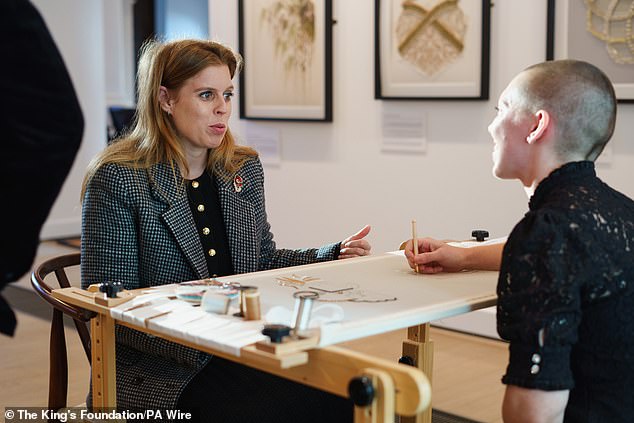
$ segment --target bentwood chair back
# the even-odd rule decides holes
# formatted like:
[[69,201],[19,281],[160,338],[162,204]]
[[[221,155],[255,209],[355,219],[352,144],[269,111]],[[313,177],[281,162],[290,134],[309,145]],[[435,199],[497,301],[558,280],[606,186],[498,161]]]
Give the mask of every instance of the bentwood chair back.
[[88,326],[89,322],[96,314],[67,303],[52,296],[52,288],[44,281],[46,276],[53,273],[60,288],[66,288],[71,286],[66,272],[67,268],[80,265],[80,253],[72,253],[48,259],[35,268],[31,276],[31,283],[38,295],[46,301],[53,307],[53,311],[50,336],[50,360],[48,409],[57,410],[67,406],[68,372],[68,363],[65,333],[64,329],[63,314],[73,319],[88,361],[91,359],[90,346],[90,336]]

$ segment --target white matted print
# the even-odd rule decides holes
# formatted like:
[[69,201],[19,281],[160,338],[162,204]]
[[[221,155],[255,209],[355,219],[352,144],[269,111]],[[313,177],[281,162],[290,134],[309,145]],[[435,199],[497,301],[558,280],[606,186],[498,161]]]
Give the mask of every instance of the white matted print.
[[490,0],[375,0],[375,99],[414,99],[481,100],[488,99],[489,71]]
[[251,119],[315,121],[332,121],[332,0],[239,0],[240,51],[245,61],[245,66],[240,78],[240,114],[242,118]]

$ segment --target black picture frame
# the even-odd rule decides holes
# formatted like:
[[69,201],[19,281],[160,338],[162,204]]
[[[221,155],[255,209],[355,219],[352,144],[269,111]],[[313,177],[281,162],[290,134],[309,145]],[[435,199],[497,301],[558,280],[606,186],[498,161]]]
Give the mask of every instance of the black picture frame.
[[[415,59],[407,58],[407,53],[396,46],[398,35],[393,35],[397,27],[396,10],[399,6],[403,9],[399,17],[403,17],[406,9],[410,14],[420,11],[420,14],[436,12],[442,2],[429,11],[422,9],[415,1],[392,0],[375,0],[375,99],[390,100],[489,100],[490,54],[490,38],[491,2],[487,0],[462,2],[455,8],[465,7],[469,14],[463,14],[466,18],[466,28],[462,38],[453,36],[454,43],[463,47],[450,61],[445,57],[444,67],[432,75],[426,74],[419,68],[426,66],[422,59],[417,63],[412,63]],[[434,26],[434,30],[440,26],[445,27],[442,23],[438,24],[433,18],[428,26]],[[449,32],[442,28],[438,32],[442,37]],[[468,20],[469,16],[477,15],[477,19]],[[431,46],[431,42],[420,45]],[[419,33],[417,29],[410,34]]]
[[583,2],[567,0],[547,0],[547,33],[546,60],[563,59],[575,59],[587,61],[597,66],[604,71],[613,83],[618,103],[634,103],[634,64],[623,65],[616,63],[612,60],[604,43],[587,31],[587,11]]
[[273,9],[266,8],[275,5],[285,6],[283,1],[269,0],[238,0],[239,28],[239,51],[244,59],[244,68],[240,75],[240,117],[244,119],[313,122],[331,122],[333,117],[332,50],[332,0],[305,0],[313,6],[312,39],[310,48],[305,48],[306,43],[301,44],[301,40],[309,40],[311,32],[303,30],[304,25],[300,25],[299,36],[295,33],[275,33],[275,28],[288,28],[294,25],[276,25]]

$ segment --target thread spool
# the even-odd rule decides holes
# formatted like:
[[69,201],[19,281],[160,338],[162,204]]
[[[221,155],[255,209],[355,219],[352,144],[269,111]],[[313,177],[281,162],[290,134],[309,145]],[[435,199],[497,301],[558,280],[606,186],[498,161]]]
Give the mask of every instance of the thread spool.
[[227,314],[228,312],[231,299],[227,294],[222,293],[214,292],[214,290],[207,290],[204,294],[201,301],[201,308],[206,311],[218,314]]
[[293,294],[293,295],[296,300],[295,303],[293,319],[294,320],[293,335],[298,336],[302,336],[307,331],[310,320],[310,317],[312,310],[313,301],[319,297],[319,294],[313,291],[299,291]]
[[245,320],[260,320],[261,316],[260,307],[260,294],[257,288],[250,288],[242,291],[245,307]]
[[246,315],[246,305],[245,292],[249,290],[253,290],[253,289],[257,290],[257,287],[253,286],[237,286],[235,287],[239,292],[239,312],[235,313],[234,312],[234,316],[239,317],[245,317]]

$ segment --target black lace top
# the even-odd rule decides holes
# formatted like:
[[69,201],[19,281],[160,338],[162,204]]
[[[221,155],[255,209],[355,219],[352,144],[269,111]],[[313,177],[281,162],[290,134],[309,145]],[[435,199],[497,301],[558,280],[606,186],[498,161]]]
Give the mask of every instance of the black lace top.
[[574,162],[557,169],[539,184],[529,203],[529,211],[513,230],[505,246],[497,289],[498,297],[497,324],[499,336],[511,342],[509,364],[502,383],[543,390],[571,390],[564,421],[621,422],[634,422],[634,201],[614,190],[597,178],[593,162]]

